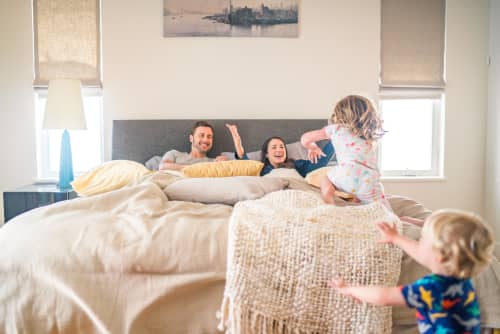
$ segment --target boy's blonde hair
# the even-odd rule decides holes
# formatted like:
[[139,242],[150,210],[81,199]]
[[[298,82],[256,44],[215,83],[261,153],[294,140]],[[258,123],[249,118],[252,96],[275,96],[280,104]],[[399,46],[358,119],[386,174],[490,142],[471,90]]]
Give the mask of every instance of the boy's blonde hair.
[[494,245],[493,235],[490,229],[479,216],[473,213],[457,210],[448,210],[439,210],[432,214],[426,221],[423,228],[423,233],[430,232],[432,239],[433,248],[441,254],[442,258],[442,263],[448,275],[460,278],[469,278],[479,274],[490,261],[492,256]]
[[382,126],[382,121],[378,115],[373,105],[369,99],[358,95],[349,95],[338,102],[335,107],[332,115],[329,121],[334,124],[339,124],[349,129],[354,135],[362,138],[370,142],[373,142],[380,138],[384,133]]

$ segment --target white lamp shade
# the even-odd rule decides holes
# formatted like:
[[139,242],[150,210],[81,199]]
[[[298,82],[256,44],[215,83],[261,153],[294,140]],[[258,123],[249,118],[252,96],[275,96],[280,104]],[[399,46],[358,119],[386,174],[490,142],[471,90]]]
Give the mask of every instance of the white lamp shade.
[[44,118],[43,125],[43,129],[87,129],[83,105],[83,99],[81,91],[81,84],[79,80],[73,79],[54,79],[49,82],[48,94]]

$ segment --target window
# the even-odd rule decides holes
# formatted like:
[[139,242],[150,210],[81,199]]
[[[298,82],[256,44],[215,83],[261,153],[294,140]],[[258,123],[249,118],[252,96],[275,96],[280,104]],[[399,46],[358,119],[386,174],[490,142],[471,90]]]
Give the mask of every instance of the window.
[[[73,165],[75,176],[89,170],[103,162],[102,108],[102,99],[100,90],[96,89],[88,89],[84,88],[82,92],[83,93],[84,105],[87,126],[87,130],[69,130],[70,135]],[[38,179],[57,179],[59,170],[60,149],[62,130],[42,130],[42,125],[47,95],[47,89],[35,91],[36,117],[37,159]]]
[[381,51],[380,74],[380,108],[384,122],[384,129],[388,131],[382,139],[379,154],[380,169],[383,177],[443,177],[443,128],[445,73],[445,42],[446,0],[381,0]]
[[442,177],[442,162],[443,142],[442,138],[443,128],[443,96],[425,97],[410,97],[404,98],[398,97],[381,97],[380,108],[384,122],[384,128],[387,132],[382,139],[379,152],[382,177],[413,177],[417,176],[432,177]]

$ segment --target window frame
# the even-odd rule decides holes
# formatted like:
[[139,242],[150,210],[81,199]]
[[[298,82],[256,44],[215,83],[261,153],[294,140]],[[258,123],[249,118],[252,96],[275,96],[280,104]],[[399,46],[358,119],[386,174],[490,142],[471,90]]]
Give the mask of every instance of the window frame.
[[[44,181],[50,182],[57,181],[59,177],[59,173],[50,171],[50,156],[49,152],[50,140],[50,136],[48,131],[42,129],[42,113],[39,108],[40,100],[42,98],[47,99],[48,93],[48,87],[36,87],[34,90],[35,116],[36,144],[37,166],[37,181],[45,182]],[[100,163],[104,163],[104,130],[102,102],[102,89],[98,87],[82,87],[82,95],[84,102],[87,97],[100,97],[100,103],[99,115],[100,121],[99,137],[100,144],[100,155],[99,159]],[[87,171],[79,171],[74,168],[74,176],[77,177]],[[74,152],[72,143],[72,153]]]
[[423,179],[434,179],[441,180],[445,178],[444,173],[444,136],[445,130],[444,126],[445,122],[445,95],[443,90],[429,89],[384,89],[379,96],[379,108],[382,119],[384,118],[382,104],[383,100],[409,100],[428,99],[433,100],[432,121],[432,136],[431,169],[427,170],[414,170],[410,169],[402,170],[382,170],[382,159],[383,137],[378,148],[378,166],[383,180],[400,179],[406,180]]

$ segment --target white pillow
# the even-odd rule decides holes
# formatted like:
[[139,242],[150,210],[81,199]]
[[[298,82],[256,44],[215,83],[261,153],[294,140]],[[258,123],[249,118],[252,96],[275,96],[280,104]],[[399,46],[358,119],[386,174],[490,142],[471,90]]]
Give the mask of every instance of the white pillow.
[[[288,158],[296,160],[308,160],[307,153],[307,149],[303,147],[301,143],[298,141],[286,145],[288,156]],[[261,150],[258,151],[246,152],[247,156],[250,160],[254,160],[261,161]],[[227,157],[231,160],[235,159],[235,155],[234,152],[224,152],[220,154]]]
[[274,168],[267,174],[263,176],[266,177],[275,177],[288,178],[300,180],[305,182],[305,178],[300,175],[294,168]]
[[164,191],[169,199],[181,201],[198,202],[209,204],[224,204],[233,205],[240,201],[257,199],[263,197],[265,194],[286,188],[289,182],[287,180],[279,178],[264,178],[257,176],[239,176],[235,177],[215,178],[191,178],[181,179],[167,186]]
[[154,156],[147,161],[146,161],[144,165],[150,170],[158,171],[159,165],[162,159],[162,157],[158,156]]

